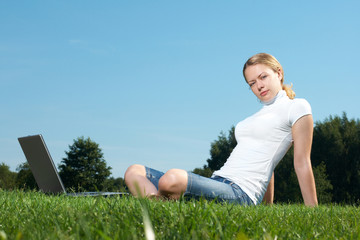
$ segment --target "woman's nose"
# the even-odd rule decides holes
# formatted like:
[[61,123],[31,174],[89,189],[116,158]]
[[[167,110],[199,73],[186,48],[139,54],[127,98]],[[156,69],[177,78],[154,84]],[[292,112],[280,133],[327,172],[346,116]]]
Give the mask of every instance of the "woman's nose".
[[258,90],[261,90],[264,86],[263,82],[261,81],[256,81],[257,86]]

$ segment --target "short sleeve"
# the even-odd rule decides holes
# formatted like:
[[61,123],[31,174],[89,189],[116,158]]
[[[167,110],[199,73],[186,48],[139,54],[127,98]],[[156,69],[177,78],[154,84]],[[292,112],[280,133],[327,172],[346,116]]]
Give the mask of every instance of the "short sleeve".
[[311,107],[308,101],[304,99],[294,99],[289,113],[289,123],[293,126],[297,120],[306,115],[310,115],[312,114]]

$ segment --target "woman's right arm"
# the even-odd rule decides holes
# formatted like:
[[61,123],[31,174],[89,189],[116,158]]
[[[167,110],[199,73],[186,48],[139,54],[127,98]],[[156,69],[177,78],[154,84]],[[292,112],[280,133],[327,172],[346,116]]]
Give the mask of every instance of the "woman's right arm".
[[294,141],[294,166],[298,179],[304,201],[305,205],[312,206],[316,206],[318,203],[316,192],[316,188],[312,168],[310,157],[312,141],[313,133],[313,120],[312,115],[307,115],[302,117],[293,125],[292,130],[293,137]]

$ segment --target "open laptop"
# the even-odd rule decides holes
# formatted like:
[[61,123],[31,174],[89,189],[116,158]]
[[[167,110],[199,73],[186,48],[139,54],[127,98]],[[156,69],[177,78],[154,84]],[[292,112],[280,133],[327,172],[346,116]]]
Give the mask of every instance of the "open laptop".
[[18,140],[20,144],[35,179],[40,190],[46,193],[51,193],[60,194],[62,193],[73,196],[98,196],[100,195],[104,196],[117,195],[128,195],[128,193],[122,192],[92,192],[70,193],[66,193],[64,186],[60,177],[57,171],[42,135],[32,135],[34,136],[19,137]]

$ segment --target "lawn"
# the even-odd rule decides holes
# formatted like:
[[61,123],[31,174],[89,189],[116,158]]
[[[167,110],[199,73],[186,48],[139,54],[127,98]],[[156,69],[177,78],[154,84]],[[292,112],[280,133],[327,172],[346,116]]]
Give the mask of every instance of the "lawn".
[[145,228],[150,232],[148,238],[153,230],[156,239],[360,239],[360,220],[359,207],[353,206],[325,205],[314,208],[309,208],[302,205],[282,205],[246,207],[236,205],[215,203],[203,200],[195,201],[179,201],[173,202],[143,199],[136,199],[132,197],[84,197],[52,196],[37,192],[7,191],[0,190],[0,239],[145,239]]

